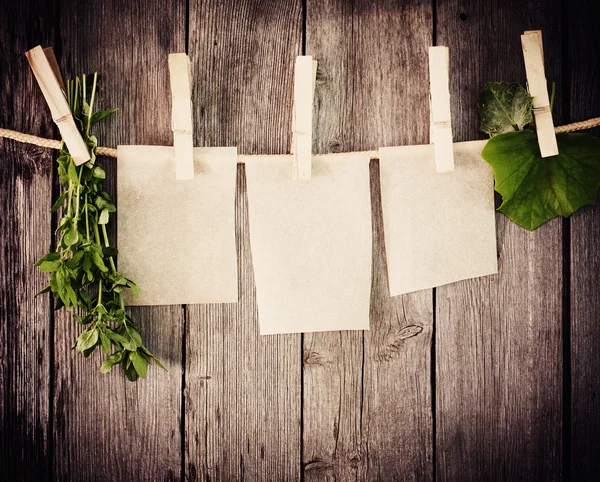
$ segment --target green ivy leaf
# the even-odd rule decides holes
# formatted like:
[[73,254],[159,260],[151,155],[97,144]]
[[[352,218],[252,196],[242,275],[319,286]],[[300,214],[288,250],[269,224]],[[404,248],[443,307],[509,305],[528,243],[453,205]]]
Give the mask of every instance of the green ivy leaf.
[[492,167],[495,179],[495,188],[502,196],[503,202],[499,209],[513,221],[526,229],[533,230],[545,222],[558,216],[568,217],[584,205],[595,205],[600,183],[600,139],[587,134],[557,134],[559,155],[546,158],[541,158],[536,132],[527,130],[498,135],[489,140],[482,152],[482,156]]
[[485,88],[480,96],[478,106],[481,121],[480,130],[488,134],[492,137],[496,135],[509,132],[522,130],[533,121],[532,110],[532,98],[524,88],[519,83],[491,82],[486,84]]

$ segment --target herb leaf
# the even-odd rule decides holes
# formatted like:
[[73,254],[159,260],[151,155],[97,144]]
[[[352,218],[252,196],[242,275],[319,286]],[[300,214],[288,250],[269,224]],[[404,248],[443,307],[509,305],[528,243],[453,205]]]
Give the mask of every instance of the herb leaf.
[[120,109],[116,108],[111,108],[111,109],[100,111],[98,111],[92,114],[90,121],[90,126],[94,125],[105,118],[118,111]]
[[141,355],[136,351],[130,353],[130,358],[137,373],[141,378],[146,378],[147,360]]
[[490,135],[490,137],[503,133],[522,130],[533,121],[532,108],[532,103],[533,99],[523,87],[519,83],[491,82],[486,84],[485,88],[480,96],[478,106],[481,121],[480,130]]

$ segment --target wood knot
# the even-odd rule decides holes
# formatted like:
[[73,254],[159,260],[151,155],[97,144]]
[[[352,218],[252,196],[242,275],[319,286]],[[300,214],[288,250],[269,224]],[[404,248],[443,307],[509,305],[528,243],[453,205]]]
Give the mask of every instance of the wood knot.
[[379,353],[379,357],[381,361],[387,361],[395,357],[400,353],[405,340],[417,336],[423,331],[423,327],[420,325],[407,325],[397,332],[393,332],[387,336]]
[[323,356],[318,353],[318,352],[310,350],[304,350],[304,364],[306,365],[319,366],[323,366],[327,363],[327,359]]
[[305,471],[316,470],[321,470],[331,468],[333,467],[333,463],[319,458],[315,458],[310,461],[311,462],[306,463],[304,467]]
[[361,461],[361,457],[359,453],[355,453],[351,455],[350,455],[348,459],[349,465],[353,468],[358,468],[359,464]]
[[324,72],[319,63],[318,62],[317,66],[316,79],[316,83],[319,84],[323,84],[327,82],[328,80],[327,76]]
[[328,146],[329,152],[336,153],[342,152],[343,150],[343,146],[341,141],[337,140],[332,140],[329,144]]

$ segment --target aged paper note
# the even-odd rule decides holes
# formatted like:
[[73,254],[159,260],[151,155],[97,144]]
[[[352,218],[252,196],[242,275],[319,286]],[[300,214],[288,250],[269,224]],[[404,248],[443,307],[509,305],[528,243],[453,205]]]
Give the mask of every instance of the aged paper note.
[[317,156],[313,156],[311,181],[293,181],[293,156],[270,157],[248,158],[246,164],[250,233],[261,334],[368,329],[371,280],[372,243],[369,162],[369,157],[359,156],[327,161]]
[[117,194],[118,198],[118,267],[123,274],[138,284],[142,295],[138,298],[128,296],[127,303],[131,305],[159,305],[237,302],[237,260],[235,238],[234,204],[236,184],[237,148],[194,148],[194,167],[195,175],[193,180],[176,181],[172,147],[150,146],[118,146]]
[[449,173],[436,173],[433,145],[379,148],[382,203],[390,294],[393,296],[443,285],[465,279],[497,273],[497,265],[493,176],[490,166],[479,156],[486,141],[454,143],[455,170]]

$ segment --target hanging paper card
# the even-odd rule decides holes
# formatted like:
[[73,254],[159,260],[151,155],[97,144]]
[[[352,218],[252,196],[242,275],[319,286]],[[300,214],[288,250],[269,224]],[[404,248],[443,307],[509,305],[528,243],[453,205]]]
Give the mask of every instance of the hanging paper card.
[[454,143],[455,170],[450,173],[437,173],[435,168],[434,147],[430,145],[379,148],[382,204],[390,292],[392,296],[439,286],[457,281],[497,273],[497,267],[493,176],[490,166],[479,157],[486,141]]
[[237,302],[237,261],[235,241],[234,203],[236,183],[237,148],[194,148],[194,179],[177,181],[175,177],[174,152],[172,147],[138,146],[119,146],[117,180],[119,269],[125,276],[135,280],[141,291],[140,298],[128,297],[128,305],[158,305]]
[[292,173],[292,156],[249,158],[246,162],[250,233],[261,334],[368,329],[371,280],[372,238],[369,169],[369,157],[357,155],[353,157],[326,161],[317,156],[313,157],[311,180],[306,182],[294,181]]

